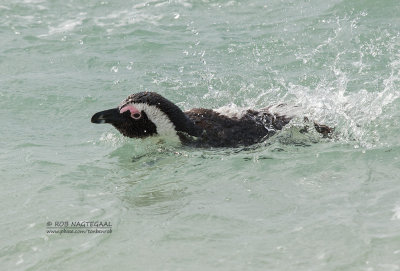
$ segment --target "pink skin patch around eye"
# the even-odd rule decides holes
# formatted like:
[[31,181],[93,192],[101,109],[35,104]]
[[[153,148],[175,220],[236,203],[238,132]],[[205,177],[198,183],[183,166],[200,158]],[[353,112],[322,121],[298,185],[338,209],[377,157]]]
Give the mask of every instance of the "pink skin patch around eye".
[[132,118],[135,114],[139,114],[140,116],[140,111],[138,109],[131,105],[126,105],[128,106],[123,107],[120,111],[121,114],[127,111],[130,111]]

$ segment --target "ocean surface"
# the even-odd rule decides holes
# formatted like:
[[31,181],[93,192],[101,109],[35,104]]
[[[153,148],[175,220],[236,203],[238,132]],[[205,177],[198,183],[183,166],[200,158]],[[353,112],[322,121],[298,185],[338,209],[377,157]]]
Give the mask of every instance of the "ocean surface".
[[[400,2],[396,0],[300,0],[243,1],[235,0],[167,0],[143,1],[110,0],[98,1],[70,0],[0,0],[0,270],[369,270],[400,270]],[[96,112],[117,106],[129,94],[146,90],[158,92],[186,110],[194,107],[215,108],[235,112],[248,108],[260,108],[283,103],[300,110],[291,125],[265,142],[248,148],[224,148],[202,149],[169,144],[156,138],[142,139],[123,138],[111,125],[93,125],[89,119]],[[323,138],[315,132],[300,134],[303,116],[336,128],[331,139]]]

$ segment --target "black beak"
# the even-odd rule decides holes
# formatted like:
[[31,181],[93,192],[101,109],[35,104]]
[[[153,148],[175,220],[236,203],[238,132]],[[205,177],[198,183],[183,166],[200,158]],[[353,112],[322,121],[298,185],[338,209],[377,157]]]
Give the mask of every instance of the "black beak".
[[114,108],[112,109],[111,109],[103,111],[97,113],[92,116],[91,121],[92,123],[96,123],[100,124],[105,123],[112,123],[110,124],[121,122],[123,121],[122,113],[121,115],[118,108]]

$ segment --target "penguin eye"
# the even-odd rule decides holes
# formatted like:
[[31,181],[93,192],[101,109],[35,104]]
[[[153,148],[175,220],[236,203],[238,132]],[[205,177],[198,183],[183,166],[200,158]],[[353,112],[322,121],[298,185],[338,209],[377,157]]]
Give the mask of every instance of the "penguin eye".
[[131,115],[132,118],[136,120],[140,119],[141,117],[141,113],[137,112],[139,113],[135,113]]

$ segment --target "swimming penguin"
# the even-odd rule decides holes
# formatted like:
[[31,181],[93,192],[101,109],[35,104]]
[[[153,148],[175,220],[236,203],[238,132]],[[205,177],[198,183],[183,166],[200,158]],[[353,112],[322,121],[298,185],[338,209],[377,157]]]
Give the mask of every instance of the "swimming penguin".
[[[288,124],[292,117],[271,113],[268,109],[252,110],[248,110],[239,116],[229,117],[214,110],[201,108],[196,108],[183,112],[180,108],[170,101],[158,94],[153,92],[140,92],[129,96],[116,108],[111,109],[99,112],[93,115],[91,119],[91,123],[108,123],[112,125],[121,133],[126,137],[137,138],[142,138],[156,135],[170,137],[178,137],[180,141],[184,144],[206,147],[230,147],[247,146],[264,141]],[[317,131],[325,136],[328,136],[333,130],[327,126],[314,123],[314,126]]]

